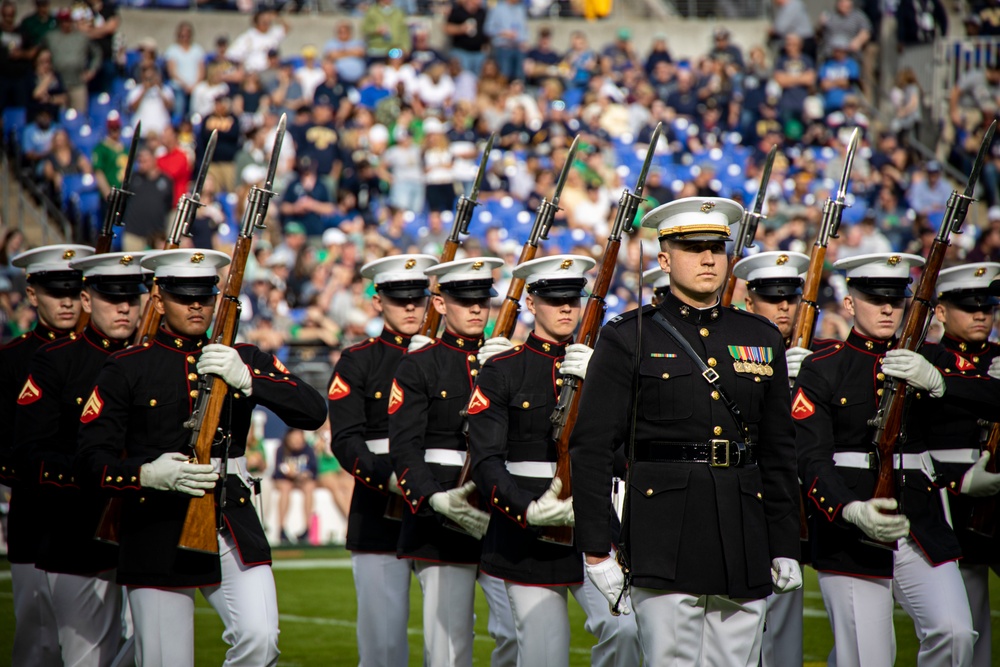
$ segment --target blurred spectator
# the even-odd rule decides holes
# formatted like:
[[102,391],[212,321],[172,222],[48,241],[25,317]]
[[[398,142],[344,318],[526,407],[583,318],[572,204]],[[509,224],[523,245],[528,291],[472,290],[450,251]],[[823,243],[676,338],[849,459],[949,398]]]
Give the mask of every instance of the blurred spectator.
[[51,11],[50,0],[34,0],[35,11],[24,18],[19,26],[25,39],[24,48],[33,51],[42,44],[44,38],[48,33],[57,29],[58,25],[55,15]]
[[95,77],[101,66],[102,59],[100,47],[92,42],[88,36],[79,29],[79,22],[73,20],[70,10],[61,8],[56,14],[58,29],[47,33],[43,40],[43,46],[51,52],[53,68],[60,78],[68,93],[68,106],[83,114],[88,112],[88,94],[87,85]]
[[169,177],[161,172],[152,151],[142,146],[137,152],[135,170],[130,183],[130,188],[133,193],[124,215],[124,227],[123,250],[129,252],[140,252],[151,248],[151,240],[163,234],[167,223],[167,217],[173,206],[173,185]]
[[460,61],[464,70],[479,74],[486,55],[486,48],[489,42],[489,37],[484,31],[487,13],[482,0],[454,0],[444,27],[445,34],[451,38],[451,55]]
[[590,48],[585,34],[580,31],[574,31],[570,37],[570,49],[565,55],[561,66],[565,74],[567,86],[571,88],[586,88],[597,66],[597,60],[595,54]]
[[325,43],[323,49],[323,57],[334,62],[339,79],[347,85],[355,85],[365,76],[366,70],[364,41],[353,36],[353,24],[348,21],[338,21],[335,30],[335,37]]
[[315,90],[313,97],[313,107],[327,107],[334,115],[339,124],[344,123],[350,114],[353,105],[357,100],[357,94],[355,90],[340,82],[334,64],[328,61],[323,63],[324,78]]
[[322,67],[318,60],[319,53],[315,46],[307,45],[301,50],[302,65],[296,68],[295,76],[302,88],[303,95],[307,102],[311,103],[317,87],[327,79],[327,73],[323,70],[327,67],[335,67],[332,61],[324,62]]
[[190,226],[191,240],[193,247],[200,248],[216,248],[215,235],[223,224],[227,222],[227,218],[218,201],[219,192],[214,179],[211,175],[207,175],[200,196],[200,204]]
[[222,79],[226,65],[215,63],[208,66],[206,72],[206,78],[198,82],[192,90],[190,101],[190,114],[196,114],[202,118],[211,114],[214,108],[215,99],[219,96],[229,94],[230,86]]
[[35,116],[34,121],[29,123],[25,128],[22,137],[22,150],[25,158],[33,164],[45,158],[50,150],[55,129],[53,115],[47,108],[39,108]]
[[435,62],[439,62],[447,64],[448,58],[443,53],[431,46],[429,39],[429,34],[428,29],[424,26],[418,26],[414,29],[412,50],[409,55],[409,61],[416,71],[423,72]]
[[147,65],[142,68],[141,75],[135,86],[128,94],[126,101],[129,110],[135,120],[142,122],[144,131],[160,133],[167,127],[171,125],[171,114],[174,104],[174,95],[171,88],[163,84],[159,70],[153,65]]
[[107,92],[110,88],[116,73],[117,67],[115,61],[115,37],[121,25],[121,19],[118,8],[118,4],[113,0],[106,2],[102,0],[84,0],[85,6],[80,8],[83,21],[82,31],[100,48],[101,62],[97,76],[90,82],[89,89],[91,93]]
[[361,31],[365,41],[366,55],[370,62],[385,61],[391,49],[398,49],[403,52],[408,52],[411,47],[411,41],[404,11],[395,5],[392,0],[377,0],[366,12],[361,24]]
[[317,431],[315,448],[318,458],[318,466],[319,484],[330,492],[335,507],[345,519],[350,516],[350,508],[354,485],[354,478],[341,467],[330,449],[330,428],[328,422],[324,427]]
[[849,55],[859,61],[865,46],[872,37],[872,25],[866,14],[855,6],[853,0],[835,0],[834,12],[823,12],[819,19],[819,26],[822,32],[823,44],[821,51],[822,59],[833,57],[834,43],[843,43]]
[[905,248],[912,240],[912,231],[906,208],[896,189],[893,185],[885,185],[879,191],[873,212],[876,217],[877,226],[888,238],[893,249]]
[[264,118],[270,111],[270,97],[263,88],[260,81],[260,75],[255,72],[246,74],[242,83],[232,98],[232,112],[239,120],[241,129],[248,131],[262,123]]
[[30,97],[27,108],[27,118],[30,120],[35,118],[39,112],[43,110],[47,111],[51,118],[59,117],[60,112],[66,105],[68,98],[67,92],[60,77],[53,69],[51,52],[46,49],[39,49],[35,57],[33,74],[29,78]]
[[184,118],[188,112],[191,94],[199,82],[205,78],[205,51],[201,46],[193,42],[194,30],[191,22],[183,21],[178,24],[175,43],[170,45],[164,53],[164,59],[168,83],[174,93],[175,100],[174,119]]
[[394,132],[395,144],[385,152],[382,162],[382,178],[389,183],[389,202],[399,210],[422,211],[424,207],[424,186],[423,161],[420,148],[415,143],[407,128],[397,125]]
[[251,27],[235,39],[228,47],[225,52],[226,59],[242,65],[244,70],[248,72],[258,72],[264,70],[267,66],[267,55],[270,50],[279,48],[281,43],[290,31],[290,25],[272,10],[268,9],[260,9],[253,15]]
[[415,98],[427,112],[443,114],[451,108],[455,92],[455,83],[447,72],[445,62],[436,62],[429,66],[426,72],[418,75]]
[[903,67],[898,73],[893,87],[890,92],[889,98],[892,105],[892,118],[890,122],[890,131],[897,135],[917,135],[922,118],[923,108],[922,91],[913,69],[909,67]]
[[688,67],[682,67],[677,70],[674,89],[666,96],[665,105],[675,111],[677,115],[692,119],[697,116],[700,102],[698,92],[695,88],[696,79],[694,74]]
[[281,65],[278,71],[275,85],[268,90],[273,108],[279,112],[295,113],[300,109],[308,105],[302,86],[295,77],[293,65],[289,62]]
[[449,148],[444,126],[442,122],[434,118],[429,118],[424,122],[425,146],[423,158],[426,188],[426,200],[430,211],[451,211],[454,207],[456,195],[455,188],[455,177],[453,169],[453,156]]
[[32,70],[32,52],[28,45],[29,39],[23,26],[16,22],[17,6],[10,0],[5,0],[0,6],[0,108],[27,106],[28,92],[26,79]]
[[787,52],[787,37],[794,35],[800,39],[800,48],[813,58],[816,54],[815,33],[811,20],[803,0],[773,0],[773,22],[769,29],[769,35],[774,50],[778,52],[783,45]]
[[910,205],[917,213],[927,215],[931,213],[944,211],[952,188],[942,177],[942,169],[940,163],[935,160],[931,160],[925,165],[922,178],[915,176],[906,197]]
[[1000,0],[982,0],[971,4],[973,8],[971,16],[974,20],[977,30],[976,34],[980,36],[1000,36]]
[[389,51],[383,73],[384,87],[402,100],[409,100],[416,87],[418,75],[415,68],[410,64],[405,62],[404,53],[400,48],[394,48]]
[[308,537],[308,530],[313,512],[313,493],[316,487],[316,480],[318,469],[316,454],[306,441],[304,432],[299,429],[289,429],[283,439],[276,456],[273,478],[279,495],[278,510],[281,543],[289,545],[290,541],[284,530],[284,523],[287,518],[292,490],[297,489],[302,491],[304,498],[304,515],[306,530],[296,537],[298,542],[304,542]]
[[539,86],[544,78],[555,77],[559,75],[559,65],[563,57],[553,49],[551,28],[546,26],[539,29],[537,44],[527,51],[523,65],[526,78],[526,83],[530,86]]
[[132,66],[131,70],[125,73],[128,77],[137,80],[141,80],[143,70],[147,67],[153,67],[158,70],[162,78],[164,72],[161,71],[159,54],[158,53],[158,44],[154,38],[150,37],[144,37],[138,41],[136,47],[139,57],[136,63]]
[[959,77],[949,96],[949,112],[951,121],[957,130],[968,130],[980,124],[984,109],[997,109],[1000,105],[1000,60],[993,60],[983,68],[970,70]]
[[[784,39],[785,55],[780,57],[775,64],[773,79],[782,89],[778,108],[785,120],[790,118],[801,120],[806,97],[812,92],[817,80],[817,74],[813,59],[803,52],[803,40],[798,34],[790,34]],[[797,2],[800,0],[785,0],[789,2]]]
[[839,110],[843,105],[845,95],[850,91],[854,90],[860,75],[859,63],[850,54],[850,43],[847,38],[840,35],[835,35],[825,42],[830,50],[831,56],[821,66],[818,73],[820,87],[824,94],[824,109],[827,114]]
[[293,221],[301,225],[308,237],[319,238],[326,227],[326,218],[334,213],[335,208],[331,194],[324,182],[318,178],[314,161],[310,156],[306,155],[299,158],[296,178],[288,185],[280,205],[280,212],[286,227]]
[[876,213],[870,209],[859,223],[847,226],[842,232],[843,237],[838,249],[837,258],[842,259],[860,255],[876,253],[887,253],[892,252],[893,248],[887,237],[876,226]]
[[173,201],[175,205],[188,190],[193,168],[192,156],[185,148],[180,145],[176,132],[172,126],[168,125],[158,137],[159,146],[154,151],[159,169],[173,181]]
[[897,40],[901,46],[927,45],[932,44],[937,35],[945,36],[948,31],[948,21],[947,12],[940,0],[899,0],[896,7],[897,33]]
[[199,139],[196,155],[199,162],[204,153],[208,140],[213,130],[218,131],[217,142],[209,172],[214,176],[221,192],[232,192],[237,185],[234,161],[237,153],[242,146],[242,137],[238,118],[231,112],[231,99],[225,95],[216,95],[212,113],[204,118]]
[[127,160],[127,152],[121,136],[122,123],[120,115],[116,112],[111,112],[106,121],[106,134],[94,149],[92,156],[92,161],[95,177],[102,197],[106,198],[109,193],[111,187],[120,187]]
[[42,163],[42,173],[57,200],[62,190],[63,177],[70,175],[77,175],[88,174],[92,172],[90,161],[82,153],[72,146],[67,132],[60,128],[53,133],[50,151]]
[[744,67],[744,61],[742,53],[738,47],[731,43],[731,35],[728,29],[720,26],[713,30],[713,46],[709,53],[709,57],[725,65],[731,65],[741,71]]
[[991,262],[1000,261],[1000,206],[992,206],[988,212],[988,222],[986,227],[982,229],[974,247],[966,256],[965,261],[969,263],[982,262]]
[[391,246],[402,252],[407,252],[412,247],[416,246],[417,242],[415,238],[406,229],[406,215],[407,211],[395,207],[389,206],[387,218],[379,227],[379,235],[391,244]]
[[333,102],[329,98],[332,93],[328,93],[325,85],[319,90],[317,104],[313,105],[311,115],[304,125],[296,125],[291,133],[295,141],[299,156],[311,158],[311,167],[319,176],[327,187],[332,200],[334,184],[338,181],[344,162],[339,137],[338,124],[335,119]]
[[524,73],[523,65],[525,48],[528,38],[528,16],[526,6],[522,0],[506,0],[498,3],[490,10],[482,30],[489,39],[492,57],[496,60],[501,72],[508,80],[523,79]]
[[668,48],[666,35],[662,33],[653,34],[651,49],[644,64],[644,70],[647,77],[652,78],[654,72],[661,63],[667,65],[667,71],[672,77],[673,60]]

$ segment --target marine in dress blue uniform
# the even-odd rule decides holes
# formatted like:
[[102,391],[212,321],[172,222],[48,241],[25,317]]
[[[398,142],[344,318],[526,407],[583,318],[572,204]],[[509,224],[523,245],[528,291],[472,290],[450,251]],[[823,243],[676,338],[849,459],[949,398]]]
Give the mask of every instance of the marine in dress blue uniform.
[[44,572],[59,631],[60,655],[64,664],[99,667],[111,664],[118,652],[121,635],[121,589],[112,582],[118,556],[116,546],[93,539],[105,504],[94,488],[80,484],[73,464],[81,415],[97,374],[109,355],[126,347],[138,323],[140,295],[146,291],[139,264],[142,254],[108,253],[72,261],[69,266],[83,272],[83,307],[91,319],[81,335],[61,338],[42,346],[32,358],[16,414],[15,435],[23,475],[37,482],[39,510],[43,517],[37,550],[36,567]]
[[[492,272],[503,264],[501,260],[483,257],[446,262],[427,269],[426,275],[436,277],[441,294],[433,296],[431,303],[444,316],[444,334],[433,343],[405,355],[397,368],[389,396],[389,451],[398,486],[409,510],[404,512],[397,551],[399,557],[414,560],[423,595],[424,655],[427,665],[472,665],[474,586],[478,576],[490,606],[489,633],[497,640],[492,665],[513,665],[516,661],[516,643],[509,602],[500,581],[478,573],[482,541],[490,516],[469,504],[468,497],[475,487],[473,482],[454,489],[467,454],[464,412],[481,368],[477,355],[489,313],[489,300],[494,295]],[[464,533],[446,526],[449,519],[464,529]]]
[[[717,198],[687,198],[656,208],[643,218],[643,225],[657,228],[661,240],[660,267],[670,274],[670,292],[662,303],[618,316],[603,328],[590,364],[571,445],[577,547],[587,555],[586,573],[612,603],[622,594],[623,572],[608,552],[613,538],[609,517],[613,452],[618,443],[629,440],[633,413],[635,438],[622,536],[631,578],[631,600],[636,613],[646,665],[695,664],[758,665],[767,594],[800,586],[793,428],[789,414],[788,385],[782,337],[772,324],[760,317],[718,305],[726,268],[725,242],[744,211],[733,201]],[[661,322],[672,325],[701,362],[696,363]],[[730,396],[741,416],[738,421],[723,400]],[[638,379],[638,393],[632,402],[633,380]],[[641,316],[641,340],[635,333]]]
[[328,389],[328,402],[332,435],[332,449],[342,467],[355,477],[348,524],[346,548],[350,551],[358,604],[357,641],[361,665],[375,667],[405,667],[409,660],[407,629],[412,561],[395,557],[401,522],[384,517],[389,493],[400,493],[389,457],[388,422],[387,410],[393,377],[413,334],[419,330],[426,310],[429,281],[423,271],[439,262],[430,255],[393,255],[362,266],[361,275],[373,281],[376,292],[373,302],[385,322],[381,334],[344,350],[333,372]]
[[584,274],[596,264],[592,258],[572,255],[555,255],[519,264],[512,276],[527,281],[526,309],[534,315],[535,327],[525,343],[490,358],[482,368],[469,409],[469,439],[474,477],[493,514],[484,540],[481,570],[504,581],[514,616],[520,664],[557,666],[569,664],[570,630],[566,594],[571,591],[587,615],[586,629],[599,639],[591,654],[592,665],[634,665],[640,662],[637,628],[631,616],[612,616],[605,600],[591,582],[584,580],[582,558],[574,547],[539,541],[541,526],[573,525],[572,499],[558,500],[562,482],[553,479],[557,460],[550,419],[566,374],[584,378],[592,349],[585,345],[572,343],[572,334],[579,323]]
[[[199,587],[225,623],[224,639],[229,645],[225,665],[272,665],[277,663],[277,607],[269,546],[252,504],[253,485],[246,468],[244,451],[254,406],[265,405],[293,428],[318,429],[327,418],[323,396],[288,371],[279,360],[251,345],[208,345],[205,333],[212,321],[217,292],[218,270],[230,261],[225,254],[209,250],[185,249],[149,253],[141,264],[152,271],[160,294],[152,297],[165,322],[150,343],[113,354],[103,366],[81,414],[77,466],[104,494],[122,498],[117,581],[126,586],[135,626],[136,651],[142,665],[193,665],[193,621],[195,589]],[[223,425],[232,434],[213,447],[211,465],[190,464],[190,432],[184,425],[192,413],[200,374],[222,376],[231,391],[223,409]],[[215,492],[220,523],[218,555],[180,549],[177,545],[191,496],[196,496]],[[228,446],[225,504],[221,506],[221,470],[224,446]]]
[[[0,482],[11,487],[11,499],[7,527],[8,560],[10,561],[15,622],[12,663],[29,665],[61,665],[57,626],[53,605],[44,573],[34,567],[40,535],[45,519],[40,510],[38,486],[32,475],[21,475],[23,462],[14,457],[16,445],[11,427],[0,446]],[[82,272],[70,267],[71,260],[93,255],[93,247],[78,245],[56,245],[42,247],[19,254],[11,264],[26,271],[27,297],[38,315],[35,328],[0,348],[0,418],[4,424],[13,427],[18,402],[29,397],[23,394],[29,366],[35,352],[44,344],[71,335],[77,324],[81,311]]]
[[[960,545],[946,519],[938,488],[956,483],[936,470],[927,448],[927,433],[943,401],[959,400],[989,411],[986,380],[943,375],[918,354],[894,349],[913,268],[923,265],[922,257],[903,254],[871,254],[838,261],[833,267],[846,271],[848,291],[844,306],[856,319],[848,339],[806,359],[793,392],[792,413],[796,426],[800,474],[813,510],[810,531],[811,553],[836,641],[830,660],[840,666],[893,663],[895,648],[892,617],[894,599],[913,619],[921,641],[918,665],[969,665],[976,637],[957,561],[961,554]],[[898,494],[903,500],[902,514],[895,514],[896,499],[871,498],[878,472],[869,420],[876,412],[886,374],[905,380],[915,389],[906,419],[907,437],[895,466],[904,470]],[[861,539],[899,543],[896,551],[872,546]]]

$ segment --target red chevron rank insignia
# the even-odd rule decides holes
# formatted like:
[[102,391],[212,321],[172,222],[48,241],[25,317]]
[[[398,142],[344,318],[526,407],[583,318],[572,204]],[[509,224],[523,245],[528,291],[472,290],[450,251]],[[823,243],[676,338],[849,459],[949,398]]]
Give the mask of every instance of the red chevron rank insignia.
[[350,387],[337,373],[334,377],[330,385],[328,392],[328,399],[332,401],[343,398],[349,395],[351,391]]
[[41,390],[34,382],[30,374],[20,393],[17,400],[17,405],[28,405],[38,400],[43,396]]
[[813,416],[815,413],[815,406],[805,395],[800,387],[792,403],[791,411],[793,418],[800,420]]
[[481,389],[477,386],[470,400],[468,410],[468,414],[477,414],[489,408],[490,406],[490,400],[482,393]]
[[96,386],[85,404],[80,420],[84,424],[91,422],[99,416],[104,405],[103,401],[100,397],[99,392]]
[[273,361],[274,365],[280,372],[284,373],[288,373],[288,370],[276,356],[272,355],[273,357]]
[[964,371],[973,370],[976,368],[974,364],[957,353],[954,353],[956,358],[956,369],[960,371]]
[[388,412],[390,415],[395,413],[404,401],[404,393],[395,380],[393,382],[391,389],[389,401]]

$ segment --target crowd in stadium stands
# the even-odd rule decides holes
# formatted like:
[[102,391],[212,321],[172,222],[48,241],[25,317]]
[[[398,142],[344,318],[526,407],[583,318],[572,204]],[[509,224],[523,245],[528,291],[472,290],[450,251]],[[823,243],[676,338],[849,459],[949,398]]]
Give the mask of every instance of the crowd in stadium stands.
[[[295,346],[311,344],[335,362],[340,350],[381,329],[358,269],[365,262],[402,250],[439,254],[451,229],[457,197],[469,193],[487,135],[498,136],[463,252],[503,257],[508,279],[542,198],[549,197],[573,136],[581,141],[550,237],[541,251],[600,254],[622,187],[633,187],[655,124],[666,128],[646,184],[644,211],[678,197],[722,195],[752,205],[764,157],[774,143],[781,147],[766,195],[766,221],[757,234],[759,248],[809,251],[824,201],[840,179],[848,135],[857,126],[863,133],[840,238],[832,243],[828,259],[891,250],[925,251],[952,189],[937,161],[917,162],[908,143],[925,118],[926,93],[906,66],[895,75],[888,121],[872,120],[881,3],[840,0],[814,23],[801,0],[775,0],[772,27],[762,44],[738,44],[724,27],[716,28],[703,54],[686,60],[672,55],[666,33],[640,45],[624,27],[606,44],[592,44],[582,32],[573,32],[567,52],[554,48],[551,23],[528,19],[557,13],[548,2],[461,0],[442,7],[447,49],[432,45],[425,18],[412,14],[428,8],[411,0],[343,4],[361,20],[333,19],[331,39],[293,53],[282,47],[290,25],[274,10],[256,11],[247,30],[231,39],[218,35],[210,52],[197,45],[193,23],[182,18],[169,46],[147,38],[125,51],[119,35],[122,20],[113,1],[95,0],[59,7],[35,0],[35,12],[19,18],[13,2],[0,4],[0,101],[8,150],[72,219],[81,238],[93,239],[109,188],[121,185],[127,148],[138,120],[143,126],[121,242],[127,251],[161,247],[178,199],[188,191],[212,130],[219,140],[188,244],[226,250],[233,244],[250,186],[262,184],[280,113],[289,115],[268,229],[257,240],[245,283],[242,336],[285,359]],[[1000,103],[1000,66],[960,78],[950,98],[948,163],[967,173],[984,128]],[[9,262],[26,244],[14,221],[4,220],[0,242],[0,340],[30,329],[34,315],[22,295],[23,277]],[[983,195],[990,208],[985,224],[956,240],[955,259],[1000,261],[1000,152],[994,151],[983,173]],[[638,268],[655,264],[656,239],[640,233],[626,244],[608,303],[612,314],[635,306]],[[946,30],[947,17],[939,2],[898,1],[899,44],[927,44]],[[281,494],[322,481],[336,497],[346,493],[328,460],[312,461],[296,474],[277,468]],[[829,305],[818,336],[844,337],[848,317],[836,304],[839,285],[834,278],[822,297]],[[1000,35],[1000,2],[989,0],[966,21],[970,34]]]

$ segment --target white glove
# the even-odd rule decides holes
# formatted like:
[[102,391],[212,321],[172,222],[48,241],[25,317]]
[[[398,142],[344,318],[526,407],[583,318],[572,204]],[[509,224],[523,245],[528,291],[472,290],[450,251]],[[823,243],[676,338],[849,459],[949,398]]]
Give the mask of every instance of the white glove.
[[140,486],[155,489],[167,491],[176,491],[193,496],[204,496],[206,491],[213,489],[219,477],[212,465],[190,463],[184,454],[174,452],[164,454],[152,462],[144,464],[140,467]]
[[560,500],[558,496],[562,489],[562,481],[556,476],[549,487],[538,499],[531,502],[527,507],[526,516],[527,523],[534,526],[574,526],[575,518],[572,497]]
[[410,342],[408,346],[407,351],[411,353],[433,343],[434,339],[420,334],[416,334],[410,338]]
[[992,361],[988,370],[988,374],[991,378],[996,379],[1000,379],[1000,357],[995,357]]
[[786,350],[786,359],[788,375],[790,379],[796,378],[799,373],[802,363],[807,357],[813,354],[813,351],[802,347],[793,347]]
[[241,391],[248,396],[252,394],[252,378],[249,369],[240,356],[237,350],[229,346],[218,344],[209,344],[204,347],[197,364],[198,373],[217,375],[233,388]]
[[857,526],[871,539],[881,542],[892,542],[905,536],[909,533],[910,527],[909,521],[904,515],[890,514],[884,514],[883,511],[894,511],[898,506],[897,500],[890,498],[873,498],[866,501],[854,501],[847,504],[842,511],[845,520]]
[[479,349],[477,356],[479,365],[484,365],[488,359],[498,354],[506,351],[514,347],[513,343],[508,339],[504,337],[495,337],[486,340]]
[[399,489],[397,476],[395,472],[392,472],[387,482],[388,488],[389,491],[398,495],[402,495],[402,491]]
[[785,593],[801,588],[803,584],[801,569],[799,562],[790,558],[780,557],[772,560],[772,570],[771,574],[773,591],[778,594]]
[[[612,614],[616,616],[622,614],[629,615],[631,610],[627,603],[628,591],[623,592],[624,582],[624,576],[619,565],[614,557],[610,557],[594,565],[585,562],[585,569],[589,579],[608,602]],[[619,599],[619,612],[615,614],[615,604]]]
[[429,503],[433,510],[455,522],[467,532],[477,539],[481,539],[485,534],[489,521],[489,516],[486,512],[473,508],[468,501],[468,497],[476,487],[475,482],[469,482],[461,487],[447,491],[432,494],[429,499]]
[[885,374],[907,382],[917,388],[929,391],[931,396],[937,398],[943,396],[945,389],[944,381],[940,371],[922,356],[915,352],[907,350],[890,350],[886,354],[882,364],[882,369]]
[[963,475],[960,489],[961,493],[975,497],[982,497],[994,495],[1000,492],[1000,474],[989,473],[985,468],[990,458],[990,452],[984,451],[979,458],[967,472]]
[[566,346],[566,353],[559,369],[560,374],[574,376],[582,380],[585,378],[590,359],[593,353],[593,349],[586,345],[577,343]]

